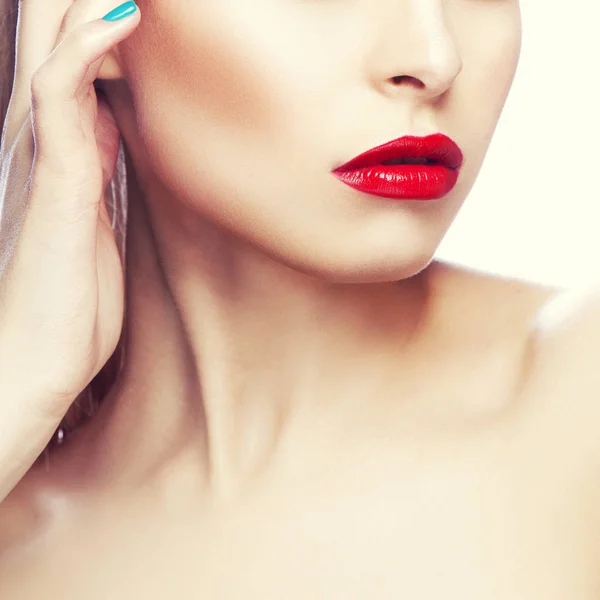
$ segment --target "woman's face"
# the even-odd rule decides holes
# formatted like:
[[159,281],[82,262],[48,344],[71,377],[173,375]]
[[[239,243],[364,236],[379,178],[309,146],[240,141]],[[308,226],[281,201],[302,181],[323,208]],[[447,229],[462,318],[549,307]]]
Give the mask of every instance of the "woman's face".
[[[475,180],[512,83],[520,52],[521,24],[518,0],[138,0],[143,18],[135,34],[121,46],[121,56],[134,101],[138,130],[155,173],[191,214],[227,230],[280,261],[300,271],[339,281],[387,281],[411,276],[428,264]],[[449,135],[460,147],[465,159],[455,188],[444,197],[433,201],[396,200],[369,195],[350,188],[331,174],[332,170],[367,150],[404,135],[426,135],[439,132]],[[194,235],[195,222],[187,216],[181,232]]]

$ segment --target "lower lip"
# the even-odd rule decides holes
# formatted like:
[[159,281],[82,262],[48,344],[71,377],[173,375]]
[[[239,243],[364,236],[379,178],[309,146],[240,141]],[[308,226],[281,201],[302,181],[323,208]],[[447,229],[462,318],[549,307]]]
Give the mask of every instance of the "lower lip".
[[459,169],[454,170],[441,164],[427,165],[416,164],[398,165],[380,165],[349,171],[333,171],[334,175],[344,183],[356,190],[373,195],[388,198],[399,199],[432,200],[441,198],[450,192],[456,184],[459,173]]

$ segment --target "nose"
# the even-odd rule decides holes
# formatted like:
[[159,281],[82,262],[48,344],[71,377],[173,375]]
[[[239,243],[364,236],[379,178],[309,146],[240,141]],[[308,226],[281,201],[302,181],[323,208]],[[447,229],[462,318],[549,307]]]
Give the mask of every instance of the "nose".
[[452,32],[447,25],[444,5],[446,0],[382,0],[378,2],[365,0],[365,19],[372,27],[372,42],[367,48],[365,69],[370,83],[378,92],[392,97],[416,93],[423,101],[435,99],[448,90],[462,69],[462,59]]

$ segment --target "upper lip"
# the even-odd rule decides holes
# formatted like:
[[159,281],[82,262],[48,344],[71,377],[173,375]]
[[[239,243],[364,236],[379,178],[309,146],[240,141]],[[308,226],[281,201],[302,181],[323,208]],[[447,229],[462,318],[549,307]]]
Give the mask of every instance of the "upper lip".
[[349,171],[381,164],[385,161],[396,159],[417,158],[426,158],[445,165],[454,170],[461,167],[463,160],[463,155],[457,144],[444,134],[436,133],[425,137],[411,136],[404,136],[367,151],[354,158],[334,171]]

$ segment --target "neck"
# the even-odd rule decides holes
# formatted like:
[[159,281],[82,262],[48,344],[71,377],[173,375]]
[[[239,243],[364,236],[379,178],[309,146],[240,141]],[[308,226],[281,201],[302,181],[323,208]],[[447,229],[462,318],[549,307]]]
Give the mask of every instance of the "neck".
[[333,283],[294,270],[185,208],[183,201],[170,196],[156,181],[135,176],[148,170],[128,163],[129,203],[126,283],[127,305],[125,321],[126,358],[124,371],[88,428],[87,440],[86,461],[87,473],[134,482],[176,461],[191,462],[206,484],[223,495],[256,477],[284,442],[302,429],[300,424],[312,422],[332,410],[336,416],[373,408],[373,398],[382,403],[398,378],[399,366],[425,335],[430,310],[429,268],[411,278],[397,282],[359,284]]

